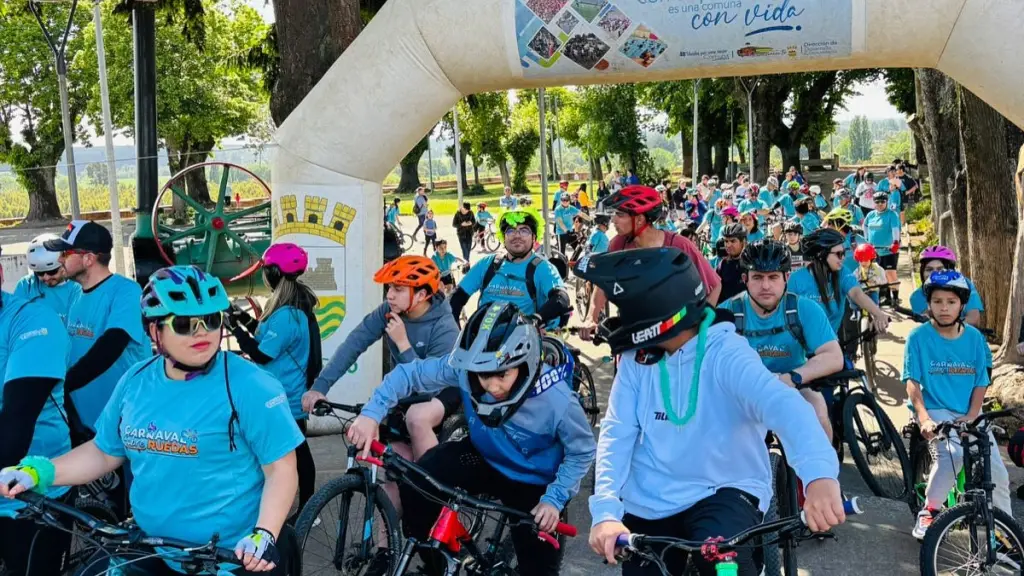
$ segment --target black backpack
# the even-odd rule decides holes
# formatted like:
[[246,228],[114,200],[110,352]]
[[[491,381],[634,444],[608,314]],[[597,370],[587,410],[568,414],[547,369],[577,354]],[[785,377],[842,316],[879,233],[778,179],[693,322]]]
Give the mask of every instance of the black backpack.
[[[539,308],[535,280],[535,276],[537,268],[545,259],[535,253],[528,263],[526,269],[526,285],[530,299],[534,302],[535,306]],[[491,264],[487,269],[482,280],[481,288],[481,292],[488,286],[507,259],[503,257],[494,257]],[[559,326],[567,326],[571,312],[565,314],[559,318]]]
[[777,335],[786,331],[790,332],[805,351],[809,357],[813,354],[814,350],[809,350],[804,335],[798,314],[798,295],[786,292],[785,297],[785,325],[765,330],[745,330],[745,312],[741,300],[743,293],[728,300],[728,308],[733,314],[737,334],[749,338],[769,337]]

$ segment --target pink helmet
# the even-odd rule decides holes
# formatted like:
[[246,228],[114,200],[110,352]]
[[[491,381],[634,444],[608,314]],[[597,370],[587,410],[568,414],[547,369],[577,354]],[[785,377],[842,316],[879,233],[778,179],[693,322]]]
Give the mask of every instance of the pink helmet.
[[294,244],[288,243],[278,243],[270,246],[263,255],[263,262],[265,267],[277,267],[283,275],[290,276],[297,276],[302,274],[307,269],[308,263],[308,254],[304,249]]
[[948,263],[955,264],[957,260],[955,253],[950,248],[939,245],[926,247],[920,255],[919,259],[922,263],[928,260],[933,260],[937,259],[945,261]]
[[738,209],[734,206],[728,206],[722,210],[721,215],[724,216],[729,216],[734,218],[738,218],[740,214]]

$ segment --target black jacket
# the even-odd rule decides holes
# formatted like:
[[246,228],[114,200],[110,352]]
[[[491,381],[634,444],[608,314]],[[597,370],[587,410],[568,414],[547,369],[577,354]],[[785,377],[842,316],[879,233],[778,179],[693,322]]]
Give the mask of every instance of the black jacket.
[[462,226],[462,222],[469,222],[474,223],[476,222],[474,214],[470,211],[466,213],[462,213],[459,209],[453,217],[453,225],[456,229],[458,236],[463,239],[472,237],[474,230],[474,226]]

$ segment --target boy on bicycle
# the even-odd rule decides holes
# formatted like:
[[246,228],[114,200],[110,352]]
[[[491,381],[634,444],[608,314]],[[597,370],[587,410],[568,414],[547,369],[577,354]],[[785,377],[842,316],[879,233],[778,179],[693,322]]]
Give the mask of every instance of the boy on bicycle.
[[[936,440],[936,427],[940,421],[972,421],[980,415],[990,378],[987,369],[992,364],[987,343],[980,331],[962,321],[962,312],[972,292],[966,278],[954,270],[932,273],[923,287],[931,320],[912,330],[906,341],[903,380],[906,384],[910,408],[924,438],[936,443],[932,452],[935,456],[928,477],[925,506],[919,512],[912,534],[921,540],[956,482],[957,474],[963,463],[962,446],[955,434],[947,439]],[[1012,515],[1009,491],[1009,476],[997,448],[991,454],[991,473],[994,486],[992,504]],[[989,432],[990,443],[995,446],[995,439]]]
[[[378,438],[378,423],[401,398],[417,393],[454,390],[461,394],[470,438],[440,445],[425,454],[418,464],[443,484],[459,487],[472,494],[486,493],[502,501],[503,505],[533,514],[538,530],[553,531],[566,504],[576,493],[595,456],[595,442],[586,415],[568,383],[571,376],[563,366],[555,369],[541,360],[542,339],[538,328],[510,302],[495,302],[482,307],[470,317],[453,352],[448,357],[419,360],[399,366],[386,377],[350,428],[347,436],[354,445],[368,452],[370,440]],[[559,573],[560,551],[537,539],[533,530],[520,526],[511,530],[521,575],[555,576]],[[400,489],[406,511],[403,524],[405,535],[425,539],[441,508],[404,482]],[[424,558],[430,575],[440,572],[431,553]]]
[[447,240],[441,239],[436,241],[435,246],[435,252],[430,258],[438,268],[443,289],[446,293],[455,288],[454,276],[452,271],[452,267],[460,262],[464,262],[453,254],[447,251]]
[[[708,306],[706,290],[692,261],[679,250],[671,247],[632,250],[597,256],[574,271],[604,290],[621,315],[603,322],[601,329],[615,354],[622,354],[605,417],[601,423],[594,496],[589,500],[593,523],[589,542],[593,550],[615,564],[615,543],[618,536],[634,532],[702,541],[714,536],[728,537],[759,524],[772,498],[772,476],[765,441],[767,429],[777,433],[786,447],[789,462],[805,485],[807,524],[812,531],[827,530],[845,519],[838,480],[839,463],[810,406],[764,366],[759,356],[735,330],[734,326]],[[740,576],[755,576],[761,571],[752,549],[741,550],[737,559]],[[631,559],[623,567],[624,576],[661,575],[659,567]],[[670,574],[682,574],[686,556],[669,554],[667,561]],[[713,576],[716,570],[702,558],[693,558],[700,576]]]
[[[439,290],[440,276],[438,269],[430,259],[418,256],[403,256],[384,265],[374,276],[374,281],[387,286],[386,301],[365,317],[340,346],[314,381],[311,389],[302,396],[302,407],[307,413],[312,410],[317,401],[324,400],[334,384],[344,376],[360,356],[375,342],[382,339],[390,354],[393,365],[405,364],[418,359],[446,356],[451,350],[458,335],[458,330],[448,302]],[[445,417],[458,409],[460,400],[458,394],[446,391],[428,402],[411,406],[406,413],[405,420],[411,439],[411,458],[416,459],[439,442],[433,430],[441,425]]]

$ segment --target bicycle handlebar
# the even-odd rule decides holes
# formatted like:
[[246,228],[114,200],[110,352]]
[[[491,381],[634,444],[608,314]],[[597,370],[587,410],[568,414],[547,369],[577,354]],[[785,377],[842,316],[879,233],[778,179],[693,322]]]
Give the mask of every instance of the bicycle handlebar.
[[128,529],[101,521],[75,508],[40,494],[28,491],[19,494],[14,498],[26,504],[26,510],[35,510],[42,514],[49,512],[68,517],[111,540],[119,539],[125,544],[150,547],[166,547],[179,549],[184,552],[201,556],[207,553],[213,561],[228,563],[240,566],[240,562],[233,551],[216,547],[217,537],[203,546],[173,538],[147,536],[141,531]]
[[[616,548],[628,548],[636,550],[651,544],[664,544],[690,552],[701,552],[705,545],[712,544],[721,552],[728,552],[752,539],[778,532],[789,532],[798,527],[806,527],[806,513],[801,511],[800,515],[758,525],[743,531],[730,538],[719,541],[690,541],[668,537],[656,536],[649,536],[641,534],[622,534],[616,538]],[[849,516],[860,514],[864,511],[859,506],[858,496],[843,502],[845,514]]]
[[938,423],[936,427],[936,433],[942,435],[947,435],[954,430],[962,434],[970,434],[975,436],[979,436],[987,433],[987,430],[982,430],[981,425],[999,417],[1017,413],[1018,408],[1009,408],[1006,409],[982,413],[971,422],[953,421],[946,421]]
[[[408,460],[393,452],[391,448],[376,440],[372,440],[370,447],[371,453],[377,458],[380,466],[386,460],[400,470],[413,472],[425,480],[436,491],[461,504],[465,504],[472,508],[504,515],[521,520],[527,520],[533,524],[533,516],[528,513],[474,497],[460,490],[453,489],[439,482],[420,466]],[[553,532],[570,537],[576,537],[578,532],[575,526],[559,522]],[[538,536],[557,548],[557,541],[538,529]]]
[[797,386],[797,389],[811,389],[820,391],[822,389],[833,388],[851,380],[860,380],[865,376],[864,372],[858,369],[845,370],[810,381]]

